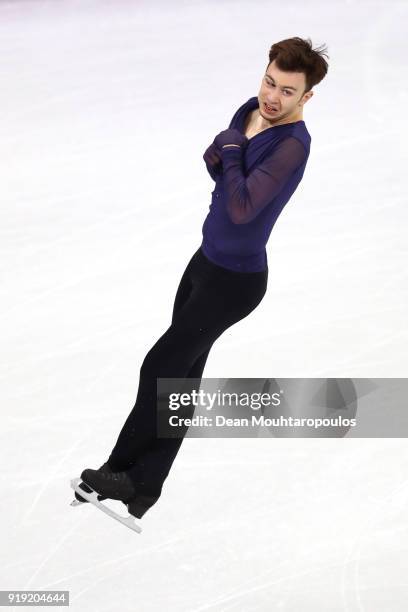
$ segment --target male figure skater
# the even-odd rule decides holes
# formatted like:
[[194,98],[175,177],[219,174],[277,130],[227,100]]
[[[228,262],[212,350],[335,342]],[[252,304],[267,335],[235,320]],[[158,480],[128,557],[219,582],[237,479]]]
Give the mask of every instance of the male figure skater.
[[[158,438],[157,433],[157,378],[201,379],[207,358],[214,343],[224,331],[250,314],[262,300],[267,288],[268,268],[266,245],[275,222],[301,181],[309,155],[311,139],[303,118],[303,107],[313,96],[312,88],[325,77],[328,67],[322,51],[314,50],[310,41],[295,37],[273,44],[269,52],[269,61],[257,96],[250,98],[236,110],[227,129],[218,134],[203,156],[209,173],[215,183],[211,205],[203,225],[201,245],[191,258],[183,274],[175,296],[171,325],[147,353],[141,366],[136,402],[125,423],[107,461],[97,470],[86,468],[72,485],[78,502],[90,501],[104,510],[101,501],[107,498],[122,500],[132,517],[140,518],[160,497],[163,485],[182,442],[182,438]],[[109,511],[112,516],[130,526],[129,520]]]

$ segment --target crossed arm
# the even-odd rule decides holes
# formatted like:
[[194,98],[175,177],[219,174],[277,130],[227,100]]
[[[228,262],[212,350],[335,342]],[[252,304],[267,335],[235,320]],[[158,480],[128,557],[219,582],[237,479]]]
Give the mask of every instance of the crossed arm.
[[224,180],[224,188],[226,195],[226,207],[232,222],[236,224],[245,224],[251,221],[279,194],[298,167],[305,161],[307,154],[301,142],[293,136],[285,138],[278,144],[270,155],[247,176],[244,175],[242,168],[242,150],[240,145],[226,144],[219,149],[212,143],[203,156],[208,170],[214,181],[222,172]]

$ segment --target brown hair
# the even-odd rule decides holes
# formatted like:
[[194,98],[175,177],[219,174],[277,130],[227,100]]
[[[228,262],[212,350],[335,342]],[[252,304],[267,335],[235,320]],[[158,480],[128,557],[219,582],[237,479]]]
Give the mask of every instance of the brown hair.
[[306,87],[304,93],[310,90],[325,77],[328,69],[328,64],[323,55],[329,57],[326,52],[327,46],[320,49],[313,49],[310,38],[305,40],[299,37],[294,37],[274,43],[269,52],[269,62],[268,66],[275,60],[278,68],[283,71],[296,72],[301,72],[305,73]]

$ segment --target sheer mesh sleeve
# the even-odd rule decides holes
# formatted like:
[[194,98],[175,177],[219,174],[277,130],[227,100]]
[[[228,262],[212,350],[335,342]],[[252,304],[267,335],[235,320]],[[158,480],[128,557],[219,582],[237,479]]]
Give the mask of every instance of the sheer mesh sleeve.
[[306,160],[307,154],[302,144],[297,138],[290,136],[282,140],[268,157],[245,178],[242,169],[242,149],[237,147],[226,147],[222,149],[222,157],[227,210],[232,221],[236,224],[243,224],[252,221],[281,191],[298,167]]
[[207,149],[204,154],[203,158],[206,164],[207,169],[212,179],[216,181],[217,177],[222,173],[222,163],[218,147],[213,142]]

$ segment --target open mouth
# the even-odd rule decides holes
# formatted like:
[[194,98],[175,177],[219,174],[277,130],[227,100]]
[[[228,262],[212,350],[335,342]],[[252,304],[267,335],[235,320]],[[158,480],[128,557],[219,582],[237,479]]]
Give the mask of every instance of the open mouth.
[[264,108],[267,113],[271,114],[277,112],[277,111],[276,107],[271,107],[264,103]]

